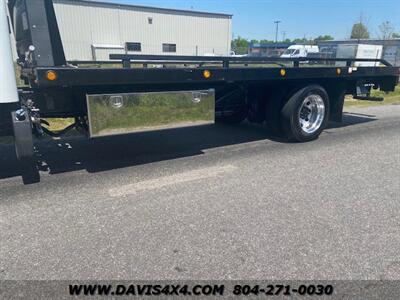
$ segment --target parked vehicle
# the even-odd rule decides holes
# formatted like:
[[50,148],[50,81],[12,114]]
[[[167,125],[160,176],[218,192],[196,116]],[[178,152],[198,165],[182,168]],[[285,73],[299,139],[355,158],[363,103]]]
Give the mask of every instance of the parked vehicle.
[[330,60],[326,61],[326,59],[331,59],[336,58],[336,49],[331,48],[327,47],[320,47],[319,52],[315,53],[309,53],[307,54],[307,58],[311,58],[316,60],[309,61],[310,64],[320,64],[331,65],[335,65],[335,61]]
[[[340,44],[337,49],[336,56],[337,58],[341,58],[348,59],[346,58],[355,59],[376,59],[378,60],[382,58],[383,52],[383,45],[357,44]],[[356,67],[365,66],[363,67],[379,66],[379,61],[371,62],[364,61],[364,62],[360,61],[356,61],[355,64]],[[336,65],[341,66],[346,65],[342,62],[337,62]]]
[[289,46],[287,50],[280,56],[283,58],[301,58],[306,57],[310,54],[312,53],[316,53],[320,52],[318,46],[314,45],[291,45],[293,46]]
[[[294,141],[305,142],[317,139],[329,121],[341,121],[345,94],[364,95],[365,91],[372,86],[383,91],[394,91],[399,77],[399,69],[380,59],[331,59],[331,61],[345,61],[345,67],[299,67],[301,62],[313,59],[305,57],[257,57],[171,56],[113,54],[109,57],[122,66],[118,68],[114,66],[107,68],[73,66],[66,60],[52,1],[48,0],[11,0],[9,4],[10,15],[13,16],[11,27],[14,31],[21,75],[28,87],[17,90],[15,79],[5,6],[0,5],[0,119],[2,132],[14,135],[16,153],[22,168],[24,182],[39,181],[34,149],[35,137],[46,135],[61,136],[70,129],[76,128],[91,138],[113,135],[198,125],[219,122],[233,124],[246,119],[250,122],[266,123],[272,131]],[[42,126],[48,117],[74,118],[74,124],[59,132],[53,132]],[[360,61],[367,62],[379,62],[386,67],[363,66],[356,69],[351,66]],[[157,68],[147,68],[148,64],[158,64],[169,67]]]

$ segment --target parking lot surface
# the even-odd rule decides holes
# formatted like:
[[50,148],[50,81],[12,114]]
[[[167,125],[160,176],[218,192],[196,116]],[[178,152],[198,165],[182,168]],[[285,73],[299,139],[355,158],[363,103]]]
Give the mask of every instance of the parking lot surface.
[[353,108],[345,114],[343,124],[332,124],[317,141],[304,144],[286,143],[269,136],[262,126],[243,124],[235,126],[214,125],[122,136],[89,141],[82,137],[45,141],[38,144],[42,167],[40,184],[22,186],[11,143],[0,145],[0,279],[290,279],[400,279],[400,106],[391,105],[359,109]]

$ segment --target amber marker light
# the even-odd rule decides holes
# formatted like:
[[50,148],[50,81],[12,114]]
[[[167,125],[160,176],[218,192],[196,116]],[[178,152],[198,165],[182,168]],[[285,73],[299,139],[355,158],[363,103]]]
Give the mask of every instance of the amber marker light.
[[51,81],[55,81],[57,79],[57,75],[55,71],[49,70],[51,71],[47,71],[46,76],[47,80]]
[[285,76],[286,74],[286,70],[285,69],[281,69],[280,72],[280,73],[281,76]]
[[209,79],[211,76],[211,72],[208,70],[204,70],[203,73],[203,77],[207,79]]
[[337,68],[336,71],[337,75],[341,75],[342,71],[340,68]]

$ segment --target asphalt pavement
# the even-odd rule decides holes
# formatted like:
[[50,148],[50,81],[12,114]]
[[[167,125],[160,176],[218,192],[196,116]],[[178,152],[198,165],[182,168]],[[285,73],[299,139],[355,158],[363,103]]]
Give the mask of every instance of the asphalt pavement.
[[333,123],[317,141],[303,144],[284,142],[270,136],[262,126],[247,124],[234,126],[212,125],[137,134],[89,141],[82,137],[43,141],[38,144],[38,157],[41,162],[41,183],[23,186],[17,167],[12,145],[2,143],[0,149],[0,279],[209,279],[400,279],[400,105],[347,110],[342,124]]

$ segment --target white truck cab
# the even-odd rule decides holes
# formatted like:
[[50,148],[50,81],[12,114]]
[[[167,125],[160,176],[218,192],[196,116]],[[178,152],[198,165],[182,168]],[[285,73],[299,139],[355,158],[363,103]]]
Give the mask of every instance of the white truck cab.
[[13,52],[11,44],[10,37],[7,9],[7,1],[2,0],[0,3],[0,79],[0,104],[5,103],[17,103],[19,100],[16,82],[15,77],[15,72],[12,52]]
[[289,47],[288,47],[281,56],[283,58],[299,58],[306,57],[310,53],[319,53],[319,47],[315,45],[293,45]]

